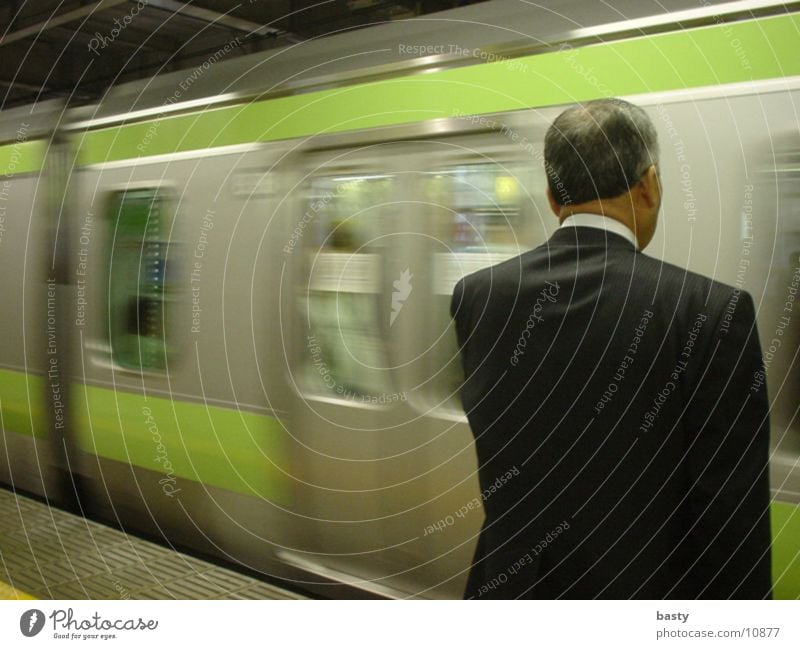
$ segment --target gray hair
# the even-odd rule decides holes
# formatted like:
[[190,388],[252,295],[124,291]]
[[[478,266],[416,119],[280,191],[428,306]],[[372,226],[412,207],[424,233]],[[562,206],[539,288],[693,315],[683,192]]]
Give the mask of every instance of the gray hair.
[[611,98],[592,101],[569,108],[558,116],[545,135],[544,163],[551,192],[558,205],[578,204],[597,199],[613,198],[624,193],[637,184],[644,173],[651,165],[657,164],[659,152],[655,126],[642,108],[620,99]]

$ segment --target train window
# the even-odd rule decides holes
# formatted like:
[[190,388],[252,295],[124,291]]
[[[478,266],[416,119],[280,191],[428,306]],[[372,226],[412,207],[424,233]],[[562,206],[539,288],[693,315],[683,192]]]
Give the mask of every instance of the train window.
[[168,203],[162,189],[149,188],[112,192],[108,209],[110,239],[108,323],[108,334],[113,362],[120,366],[141,371],[165,369],[167,361],[166,306],[170,291],[167,264],[167,242],[164,236],[169,224],[167,209]]
[[385,223],[386,210],[390,209],[394,178],[387,175],[352,175],[339,177],[320,177],[312,180],[306,214],[311,215],[307,232],[304,258],[308,283],[301,298],[301,312],[305,314],[306,327],[303,381],[307,390],[323,396],[354,402],[381,403],[381,398],[389,392],[391,384],[383,340],[383,329],[380,318],[381,280],[382,272],[381,233]]
[[438,246],[432,253],[431,272],[433,307],[430,313],[431,323],[427,328],[429,339],[424,342],[428,361],[422,388],[418,393],[426,395],[424,407],[460,411],[459,390],[463,377],[454,329],[449,312],[451,296],[456,283],[463,276],[521,254],[527,247],[523,243],[529,234],[521,217],[522,193],[521,175],[525,168],[519,165],[492,163],[455,165],[427,175],[424,188],[427,202],[432,205]]

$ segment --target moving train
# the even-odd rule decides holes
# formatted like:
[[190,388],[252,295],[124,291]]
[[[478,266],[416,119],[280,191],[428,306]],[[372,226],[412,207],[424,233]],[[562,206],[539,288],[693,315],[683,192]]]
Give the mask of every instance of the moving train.
[[94,105],[71,106],[55,100],[0,112],[0,273],[4,279],[0,332],[0,482],[69,507],[79,504],[85,514],[326,597],[455,598],[463,591],[482,517],[474,446],[458,394],[461,370],[448,310],[452,287],[462,275],[507,259],[546,240],[558,224],[547,206],[542,155],[544,131],[565,105],[604,96],[622,96],[646,108],[658,128],[664,199],[658,232],[647,253],[749,291],[757,307],[772,413],[771,475],[775,597],[800,598],[800,369],[800,302],[800,52],[798,3],[770,2],[520,2],[497,0],[228,60],[224,50],[192,69],[116,86]]

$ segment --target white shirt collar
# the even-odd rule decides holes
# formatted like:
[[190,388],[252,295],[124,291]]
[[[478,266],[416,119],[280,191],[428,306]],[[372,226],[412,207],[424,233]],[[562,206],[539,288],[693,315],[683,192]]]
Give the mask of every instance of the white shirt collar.
[[598,214],[582,213],[569,215],[562,223],[560,227],[588,227],[602,229],[622,236],[638,249],[639,249],[634,233],[624,224],[619,221]]

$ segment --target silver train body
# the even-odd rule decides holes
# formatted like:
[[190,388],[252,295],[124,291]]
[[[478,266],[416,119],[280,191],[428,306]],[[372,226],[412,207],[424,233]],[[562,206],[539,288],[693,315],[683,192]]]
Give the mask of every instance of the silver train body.
[[[65,484],[79,483],[87,514],[327,596],[448,598],[461,596],[482,516],[473,439],[458,399],[459,366],[448,313],[450,291],[458,277],[544,242],[558,224],[547,206],[541,154],[544,132],[562,105],[481,114],[445,115],[387,126],[82,164],[73,159],[85,134],[122,123],[156,119],[182,75],[177,73],[117,88],[96,106],[65,109],[55,102],[0,113],[4,142],[44,139],[44,167],[5,180],[0,266],[5,286],[0,323],[0,369],[5,373],[0,481],[58,501]],[[658,231],[647,253],[747,290],[754,296],[768,373],[774,447],[771,475],[774,498],[788,507],[800,503],[800,432],[795,418],[799,403],[800,306],[792,301],[800,280],[800,198],[798,194],[800,77],[635,94],[627,97],[647,109],[659,131],[664,200]],[[464,49],[505,47],[533,34],[536,42],[586,44],[587,32],[610,34],[667,25],[676,18],[631,3],[625,18],[594,3],[564,3],[560,14],[492,1],[411,23],[376,27],[301,47],[283,66],[259,67],[257,56],[217,63],[170,110],[197,105],[208,111],[266,92],[279,79],[286,94],[480,62],[445,56],[409,57],[400,50],[432,43],[456,43]],[[128,252],[114,242],[128,213],[133,229],[142,200],[163,219],[151,239],[154,273],[143,275],[147,247]],[[154,297],[143,299],[125,281],[149,276]],[[676,1],[672,11],[710,12]],[[132,342],[128,356],[114,350]],[[117,299],[121,290],[139,298]]]

